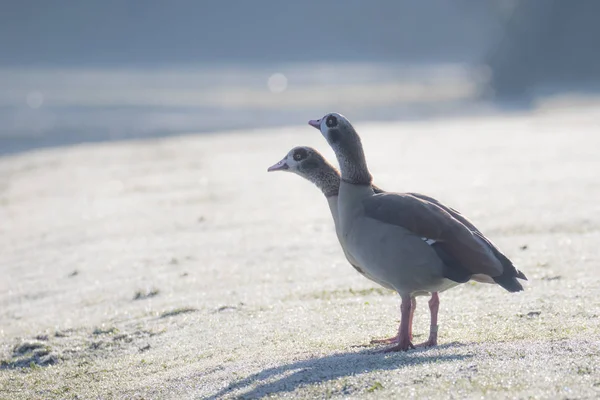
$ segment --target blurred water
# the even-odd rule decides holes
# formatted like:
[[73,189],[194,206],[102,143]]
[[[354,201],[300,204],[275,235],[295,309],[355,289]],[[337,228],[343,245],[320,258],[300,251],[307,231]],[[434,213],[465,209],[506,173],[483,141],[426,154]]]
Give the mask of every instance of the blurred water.
[[234,65],[132,69],[120,68],[72,68],[0,69],[0,155],[36,148],[85,142],[162,136],[176,133],[208,132],[269,126],[304,124],[306,120],[334,110],[347,114],[355,120],[410,119],[457,112],[474,98],[479,83],[485,79],[485,74],[459,64],[411,65],[395,63],[290,63],[273,65],[247,64],[242,68]]
[[[575,91],[597,95],[597,58],[594,50],[596,3],[569,7],[543,1],[499,0],[475,1],[330,0],[229,2],[105,0],[101,2],[22,0],[4,3],[0,17],[0,155],[39,148],[87,142],[152,137],[191,132],[208,132],[305,123],[306,119],[334,110],[347,114],[353,121],[368,120],[419,119],[461,113],[486,112],[497,107],[513,109],[532,106],[536,95],[553,95]],[[481,102],[481,91],[500,100],[493,105]],[[490,65],[487,71],[477,66]]]
[[151,137],[190,132],[209,132],[270,126],[304,124],[306,120],[335,109],[356,120],[420,118],[464,110],[485,75],[463,65],[477,65],[488,47],[501,30],[502,20],[493,2],[426,0],[420,2],[387,0],[368,2],[357,0],[308,0],[301,2],[283,2],[276,0],[257,0],[250,2],[200,2],[192,0],[162,1],[107,0],[100,2],[24,0],[5,4],[0,17],[0,155],[38,148],[84,142]]

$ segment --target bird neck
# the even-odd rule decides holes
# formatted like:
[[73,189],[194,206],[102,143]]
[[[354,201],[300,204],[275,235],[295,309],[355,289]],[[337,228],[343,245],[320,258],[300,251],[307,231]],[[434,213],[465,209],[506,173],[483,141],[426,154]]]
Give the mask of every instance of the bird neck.
[[356,134],[355,143],[349,146],[345,146],[339,149],[336,154],[341,171],[341,180],[347,183],[359,185],[372,185],[372,177],[368,169],[362,145],[359,137]]
[[309,179],[311,181],[318,187],[327,198],[338,195],[339,191],[340,181],[340,175],[338,171],[332,166],[328,164],[328,168],[321,169],[310,176]]

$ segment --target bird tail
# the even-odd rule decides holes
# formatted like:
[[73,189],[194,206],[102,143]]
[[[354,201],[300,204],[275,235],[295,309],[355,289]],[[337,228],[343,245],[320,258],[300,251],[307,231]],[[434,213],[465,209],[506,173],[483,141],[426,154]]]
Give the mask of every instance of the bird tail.
[[520,282],[514,277],[512,277],[501,275],[501,276],[493,278],[495,282],[511,293],[516,292],[523,291],[524,289]]
[[527,278],[523,272],[517,269],[509,259],[497,249],[493,249],[496,256],[500,261],[503,266],[503,273],[499,276],[493,278],[495,282],[510,292],[516,292],[523,291],[524,289],[520,282],[517,279],[527,280]]

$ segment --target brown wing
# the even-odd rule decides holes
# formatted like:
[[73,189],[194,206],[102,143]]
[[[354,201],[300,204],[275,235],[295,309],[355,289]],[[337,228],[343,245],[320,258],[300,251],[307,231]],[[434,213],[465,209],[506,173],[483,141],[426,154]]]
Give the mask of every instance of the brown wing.
[[503,273],[502,263],[496,257],[486,241],[481,238],[479,231],[473,231],[466,226],[447,211],[434,203],[410,194],[384,193],[370,197],[363,202],[366,216],[386,223],[401,226],[419,236],[435,240],[444,244],[444,250],[457,259],[463,266],[474,274],[485,274],[492,277],[499,276]]
[[468,228],[472,231],[477,233],[483,235],[473,223],[454,208],[447,206],[440,202],[436,199],[429,196],[418,193],[407,193],[407,194],[418,198],[434,204],[439,207],[443,209]]
[[[506,285],[512,276],[513,277],[528,280],[524,273],[517,269],[513,264],[497,247],[493,242],[489,239],[468,219],[455,209],[445,205],[432,197],[418,193],[408,193],[408,194],[434,204],[449,213],[453,217],[459,221],[487,243],[494,254],[500,261],[504,267],[503,280],[507,280]],[[505,282],[500,282],[498,283],[502,284]]]

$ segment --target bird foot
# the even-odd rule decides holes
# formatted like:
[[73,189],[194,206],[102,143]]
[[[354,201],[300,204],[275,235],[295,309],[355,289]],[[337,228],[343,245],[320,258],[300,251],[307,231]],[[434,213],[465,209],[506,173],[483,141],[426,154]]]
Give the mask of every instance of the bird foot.
[[424,348],[433,347],[437,346],[437,338],[438,326],[433,324],[430,328],[430,334],[428,340],[422,343],[416,345],[416,347]]
[[401,338],[392,346],[382,350],[383,354],[384,353],[403,351],[407,351],[410,349],[415,349],[415,347],[411,342],[411,341],[404,338]]
[[383,353],[390,353],[394,351],[406,351],[410,349],[414,349],[415,347],[412,343],[409,336],[399,335],[395,338],[399,339],[393,344],[395,345],[392,346],[382,350]]
[[431,339],[431,338],[425,342],[415,345],[416,348],[426,348],[433,347],[437,346],[437,339]]
[[392,337],[384,339],[372,339],[370,342],[370,344],[393,344],[398,342],[399,338],[398,336],[393,336],[395,337]]

